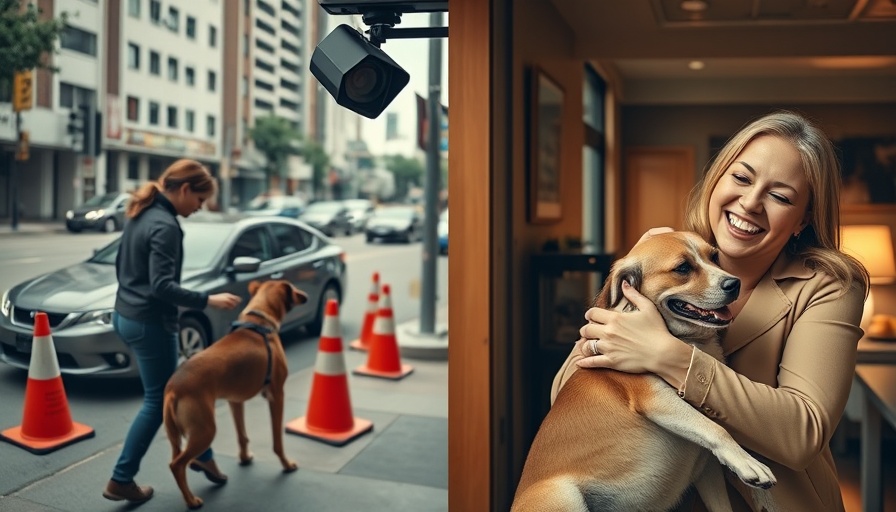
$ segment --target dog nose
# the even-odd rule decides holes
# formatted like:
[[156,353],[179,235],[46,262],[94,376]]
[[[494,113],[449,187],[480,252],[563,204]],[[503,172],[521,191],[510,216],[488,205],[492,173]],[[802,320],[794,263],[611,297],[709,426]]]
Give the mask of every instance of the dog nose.
[[721,286],[722,290],[726,292],[735,296],[739,295],[740,285],[740,280],[737,278],[731,277],[733,278],[727,278],[722,281]]

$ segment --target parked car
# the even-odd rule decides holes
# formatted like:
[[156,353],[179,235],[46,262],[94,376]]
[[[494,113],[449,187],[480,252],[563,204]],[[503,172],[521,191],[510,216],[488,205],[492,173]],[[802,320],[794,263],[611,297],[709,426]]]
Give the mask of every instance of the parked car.
[[438,239],[439,253],[447,255],[448,253],[448,209],[446,208],[440,216],[437,228]]
[[298,218],[329,236],[334,236],[338,233],[342,233],[346,235],[351,235],[353,231],[353,227],[348,208],[342,201],[333,200],[331,201],[324,201],[314,202],[310,204]]
[[[181,222],[184,233],[184,258],[182,283],[185,288],[209,293],[230,292],[243,297],[242,306],[230,311],[211,308],[202,310],[180,309],[179,349],[183,358],[193,355],[228,332],[231,324],[248,301],[248,284],[251,280],[288,279],[309,296],[309,302],[292,309],[284,321],[282,331],[303,326],[311,335],[319,334],[323,324],[326,301],[330,298],[343,299],[346,283],[345,251],[317,231],[296,220],[276,217],[236,219],[213,213],[198,213]],[[111,322],[117,282],[114,264],[120,241],[118,237],[85,261],[23,282],[7,290],[0,300],[0,361],[26,370],[29,366],[33,328],[33,314],[41,310],[48,314],[61,373],[105,377],[136,377],[138,372],[132,352],[114,331]]]
[[365,230],[366,242],[371,242],[375,240],[390,241],[402,241],[406,243],[422,239],[422,217],[415,206],[396,205],[394,206],[382,206],[376,209],[367,223]]
[[86,229],[107,232],[113,232],[122,228],[124,224],[126,206],[130,197],[130,193],[116,192],[94,196],[80,206],[66,212],[66,228],[71,232],[79,232]]
[[274,196],[259,196],[250,201],[243,211],[244,214],[251,216],[279,216],[291,218],[298,218],[306,206],[306,202],[299,197],[282,195],[276,195]]
[[375,208],[373,202],[367,199],[346,199],[343,202],[348,209],[351,223],[355,232],[363,232],[367,223]]

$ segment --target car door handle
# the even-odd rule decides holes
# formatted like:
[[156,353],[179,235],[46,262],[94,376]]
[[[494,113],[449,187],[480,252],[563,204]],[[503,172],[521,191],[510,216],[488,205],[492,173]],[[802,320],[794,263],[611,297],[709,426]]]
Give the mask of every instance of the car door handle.
[[272,279],[281,279],[284,275],[284,273],[282,272],[277,272],[270,275],[271,280]]

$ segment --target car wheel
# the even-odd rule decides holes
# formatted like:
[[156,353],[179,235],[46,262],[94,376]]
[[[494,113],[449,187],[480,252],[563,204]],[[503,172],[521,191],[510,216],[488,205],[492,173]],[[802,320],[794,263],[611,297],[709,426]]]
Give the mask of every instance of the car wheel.
[[307,330],[310,335],[314,336],[318,336],[321,334],[326,310],[326,304],[329,299],[336,299],[338,303],[340,300],[340,294],[336,285],[330,282],[324,289],[319,302],[317,313],[311,323],[307,324]]
[[117,231],[117,225],[115,219],[110,217],[104,221],[103,226],[103,231],[106,233],[111,233]]
[[198,319],[191,317],[180,318],[180,327],[178,341],[178,364],[200,352],[208,346],[208,335],[204,325]]

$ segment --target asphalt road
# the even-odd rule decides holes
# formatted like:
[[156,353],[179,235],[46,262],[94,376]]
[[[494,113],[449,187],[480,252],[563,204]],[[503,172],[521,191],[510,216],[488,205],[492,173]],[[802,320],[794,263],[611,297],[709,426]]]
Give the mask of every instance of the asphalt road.
[[[39,456],[8,443],[0,442],[0,496],[7,495],[58,471],[77,470],[78,464],[122,442],[127,429],[141,402],[142,391],[138,380],[129,381],[65,377],[64,382],[69,405],[74,421],[92,426],[96,432],[95,438],[77,443],[46,455]],[[362,234],[334,239],[346,250],[348,266],[348,287],[340,313],[343,339],[346,344],[357,336],[360,330],[373,271],[380,272],[382,283],[391,284],[395,323],[410,321],[420,316],[419,280],[422,273],[422,244],[366,244]],[[86,259],[92,252],[115,238],[118,234],[90,234],[49,233],[22,235],[6,235],[0,238],[0,292],[26,279]],[[21,424],[27,373],[0,363],[0,430]],[[291,373],[313,366],[317,351],[317,339],[298,332],[284,335],[284,343]],[[447,257],[441,256],[437,264],[437,308],[447,307]]]

